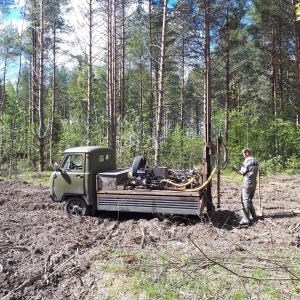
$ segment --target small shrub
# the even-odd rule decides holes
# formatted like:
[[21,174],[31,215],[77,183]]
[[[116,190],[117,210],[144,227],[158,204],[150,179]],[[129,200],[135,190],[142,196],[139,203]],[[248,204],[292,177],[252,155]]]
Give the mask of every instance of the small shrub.
[[267,160],[260,162],[260,166],[261,174],[264,175],[274,175],[284,171],[283,165],[282,162],[282,158],[281,156],[277,156],[275,157],[271,157]]
[[299,173],[300,165],[300,159],[294,155],[292,156],[287,160],[286,164],[285,164],[287,169],[292,170],[297,172],[298,171]]

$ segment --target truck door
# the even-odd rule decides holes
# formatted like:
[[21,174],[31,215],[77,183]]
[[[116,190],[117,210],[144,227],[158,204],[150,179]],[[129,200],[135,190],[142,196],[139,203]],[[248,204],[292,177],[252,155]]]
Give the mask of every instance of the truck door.
[[57,199],[61,199],[64,194],[74,194],[85,195],[85,179],[84,174],[85,158],[84,154],[67,154],[64,158],[63,162],[61,166],[61,171],[56,173],[56,177],[54,178],[53,187],[54,193]]

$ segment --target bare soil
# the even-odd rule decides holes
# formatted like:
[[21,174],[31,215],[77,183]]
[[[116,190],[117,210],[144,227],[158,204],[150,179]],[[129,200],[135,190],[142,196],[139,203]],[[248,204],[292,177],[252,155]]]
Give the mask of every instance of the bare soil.
[[[105,299],[100,296],[103,291],[99,286],[99,271],[94,266],[95,259],[107,259],[104,254],[98,256],[102,245],[108,245],[110,249],[138,247],[150,255],[152,250],[165,247],[177,243],[184,247],[191,244],[191,240],[206,253],[235,253],[244,247],[254,253],[274,249],[284,249],[288,252],[300,249],[300,180],[298,176],[281,176],[261,180],[261,197],[263,216],[259,221],[248,227],[240,228],[236,223],[240,216],[240,193],[241,183],[221,182],[221,208],[217,208],[214,218],[186,217],[175,216],[169,219],[161,220],[152,215],[140,214],[97,212],[92,216],[74,220],[68,218],[63,211],[63,205],[52,202],[48,196],[48,187],[34,185],[30,183],[4,180],[0,182],[0,299]],[[300,299],[300,288],[298,280],[297,288],[289,299]],[[214,199],[216,199],[216,191],[213,187]],[[258,194],[254,203],[258,205]]]

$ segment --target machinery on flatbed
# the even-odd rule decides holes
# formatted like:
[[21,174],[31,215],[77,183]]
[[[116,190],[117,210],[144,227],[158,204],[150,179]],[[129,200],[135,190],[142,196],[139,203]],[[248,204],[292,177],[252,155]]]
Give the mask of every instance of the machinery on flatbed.
[[69,217],[74,218],[89,215],[91,210],[108,211],[121,211],[166,214],[199,215],[204,212],[207,202],[205,195],[205,190],[217,168],[214,169],[207,180],[203,185],[203,174],[197,169],[190,171],[178,171],[162,167],[147,167],[145,156],[136,156],[130,168],[117,168],[115,151],[110,147],[88,146],[67,149],[60,165],[55,164],[53,173],[50,178],[50,196],[53,201],[64,203],[65,211]]

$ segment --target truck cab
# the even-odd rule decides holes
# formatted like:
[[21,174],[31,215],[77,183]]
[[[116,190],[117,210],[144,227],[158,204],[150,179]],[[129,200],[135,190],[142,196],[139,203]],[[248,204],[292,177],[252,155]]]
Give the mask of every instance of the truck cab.
[[60,202],[64,202],[70,207],[67,207],[67,212],[74,210],[74,214],[78,213],[78,209],[86,215],[90,209],[95,209],[97,204],[96,179],[97,174],[103,172],[111,171],[116,169],[116,159],[115,152],[112,148],[97,146],[87,146],[85,147],[81,147],[71,148],[64,151],[64,156],[60,164],[55,164],[53,172],[50,177],[50,197],[53,201]]

